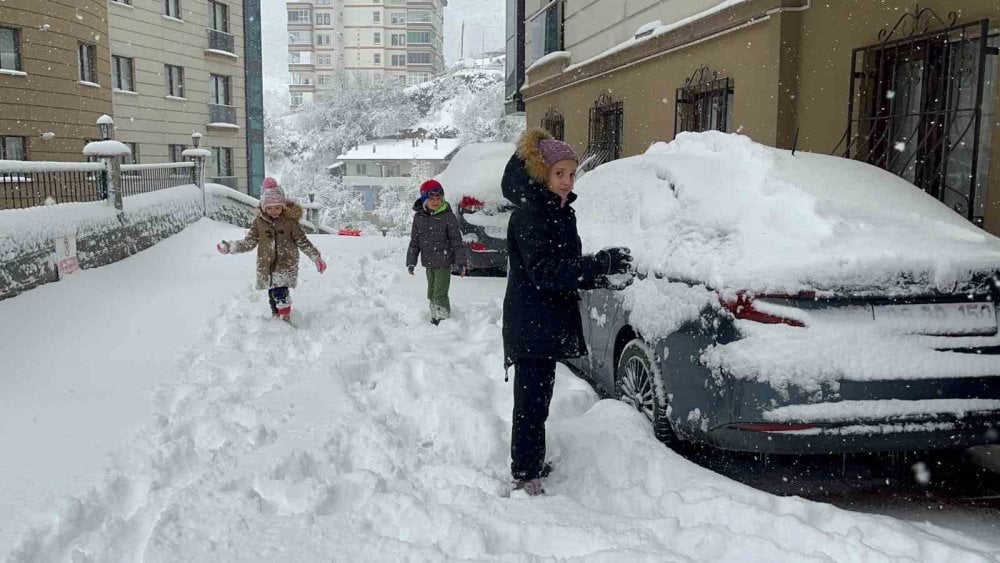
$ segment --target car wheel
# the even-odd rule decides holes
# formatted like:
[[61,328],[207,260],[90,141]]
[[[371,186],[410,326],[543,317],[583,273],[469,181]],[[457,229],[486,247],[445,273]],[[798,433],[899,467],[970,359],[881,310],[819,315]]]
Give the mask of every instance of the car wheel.
[[[649,348],[642,339],[633,339],[624,346],[616,371],[616,391],[619,399],[644,414],[651,423],[657,439],[669,445],[676,444],[677,438],[666,414],[667,403],[658,366],[654,362]],[[658,380],[662,385],[657,385]]]

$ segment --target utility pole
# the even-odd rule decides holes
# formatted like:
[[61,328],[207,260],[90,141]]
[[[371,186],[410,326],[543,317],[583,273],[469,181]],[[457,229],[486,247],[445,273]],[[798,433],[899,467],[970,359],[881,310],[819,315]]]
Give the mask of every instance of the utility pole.
[[461,54],[460,55],[460,59],[464,60],[464,38],[465,22],[463,19],[462,24],[461,31],[460,50]]

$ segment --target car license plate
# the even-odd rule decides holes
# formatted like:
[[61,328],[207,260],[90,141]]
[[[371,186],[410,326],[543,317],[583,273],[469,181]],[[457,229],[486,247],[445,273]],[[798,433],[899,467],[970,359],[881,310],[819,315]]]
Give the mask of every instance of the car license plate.
[[874,306],[874,318],[876,322],[904,332],[934,335],[974,335],[995,334],[997,330],[997,321],[994,302],[971,302],[967,303],[938,303]]

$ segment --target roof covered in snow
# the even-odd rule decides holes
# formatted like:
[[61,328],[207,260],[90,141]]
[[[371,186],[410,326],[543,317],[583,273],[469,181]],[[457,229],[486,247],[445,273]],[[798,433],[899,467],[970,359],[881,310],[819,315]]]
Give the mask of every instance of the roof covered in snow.
[[377,160],[448,160],[459,146],[459,139],[437,139],[378,139],[366,142],[336,157],[339,161],[350,160],[362,160],[366,161]]

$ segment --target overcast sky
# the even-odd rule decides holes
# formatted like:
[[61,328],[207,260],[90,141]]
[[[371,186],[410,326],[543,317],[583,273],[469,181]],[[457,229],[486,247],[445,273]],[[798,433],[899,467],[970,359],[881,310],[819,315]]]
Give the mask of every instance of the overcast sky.
[[[466,57],[476,56],[482,52],[503,49],[506,0],[449,0],[445,12],[444,52],[447,65],[451,65],[460,58],[461,33],[463,21],[465,25],[464,53]],[[262,0],[262,23],[263,61],[265,77],[269,87],[287,83],[287,45],[285,0]]]

